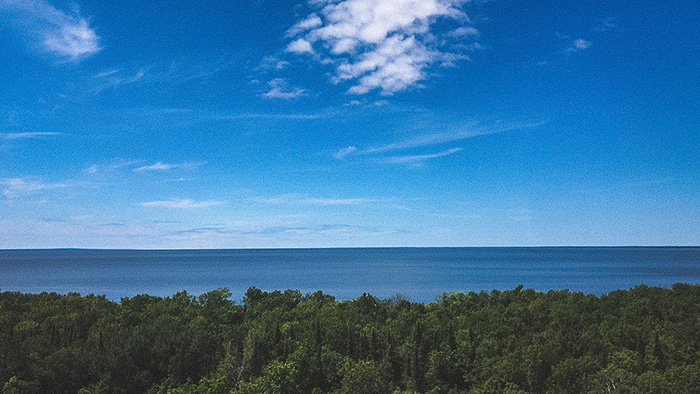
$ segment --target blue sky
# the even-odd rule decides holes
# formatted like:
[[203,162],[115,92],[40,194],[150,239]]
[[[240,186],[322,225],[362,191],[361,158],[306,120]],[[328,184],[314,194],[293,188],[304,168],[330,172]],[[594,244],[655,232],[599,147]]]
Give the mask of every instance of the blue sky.
[[700,245],[700,4],[696,1],[539,1],[383,0],[108,1],[0,0],[0,248],[190,248],[545,245]]

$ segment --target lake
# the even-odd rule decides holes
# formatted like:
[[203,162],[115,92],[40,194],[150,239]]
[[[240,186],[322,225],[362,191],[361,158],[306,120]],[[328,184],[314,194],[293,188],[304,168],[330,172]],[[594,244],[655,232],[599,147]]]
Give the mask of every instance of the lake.
[[196,295],[216,288],[225,287],[231,290],[235,300],[240,300],[248,287],[255,286],[264,290],[299,289],[303,294],[319,290],[341,299],[353,299],[366,292],[383,299],[399,293],[413,301],[430,302],[443,292],[493,290],[508,290],[520,285],[542,291],[566,289],[599,295],[618,289],[627,289],[641,284],[668,287],[677,282],[700,283],[700,248],[556,247],[468,247],[464,248],[350,248],[326,249],[179,250],[0,250],[0,291],[18,291],[32,293],[45,291],[103,294],[113,300],[145,293],[160,296],[169,296],[183,290]]

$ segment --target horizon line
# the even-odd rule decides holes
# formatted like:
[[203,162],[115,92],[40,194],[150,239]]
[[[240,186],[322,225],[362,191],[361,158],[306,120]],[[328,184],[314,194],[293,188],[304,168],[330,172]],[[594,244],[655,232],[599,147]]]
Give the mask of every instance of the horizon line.
[[0,248],[0,252],[13,251],[196,251],[237,250],[321,250],[364,249],[451,249],[504,248],[521,249],[532,248],[579,248],[581,249],[592,248],[603,249],[601,248],[656,249],[671,249],[675,248],[682,249],[700,248],[700,245],[523,245],[519,246],[515,245],[491,245],[489,246],[349,246],[327,247],[250,247],[228,248],[85,248],[67,247],[45,248]]

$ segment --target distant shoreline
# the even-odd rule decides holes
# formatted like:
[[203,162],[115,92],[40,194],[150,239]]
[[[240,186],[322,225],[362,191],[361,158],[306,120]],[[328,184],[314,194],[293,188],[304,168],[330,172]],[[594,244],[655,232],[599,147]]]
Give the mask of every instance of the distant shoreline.
[[0,249],[0,252],[13,251],[124,251],[137,251],[141,252],[156,251],[230,251],[271,250],[347,250],[370,249],[699,249],[700,245],[653,245],[649,246],[641,245],[628,245],[594,246],[580,245],[578,246],[368,246],[346,247],[292,247],[244,248],[198,248],[194,249],[188,248],[179,249],[174,248],[162,249],[157,248],[153,249],[110,248],[18,248]]

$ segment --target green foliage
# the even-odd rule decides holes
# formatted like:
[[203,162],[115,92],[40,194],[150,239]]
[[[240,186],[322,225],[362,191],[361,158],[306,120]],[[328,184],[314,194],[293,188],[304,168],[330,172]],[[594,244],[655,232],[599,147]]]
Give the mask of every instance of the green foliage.
[[299,372],[296,364],[290,361],[286,362],[282,362],[277,360],[273,360],[265,367],[261,376],[256,378],[248,389],[261,394],[290,394],[299,392],[298,376]]
[[13,375],[3,386],[2,393],[5,394],[30,394],[39,393],[39,387],[38,383],[34,382],[28,382],[20,379]]
[[0,387],[3,393],[50,393],[253,394],[430,393],[434,394],[517,393],[700,393],[700,285],[677,284],[671,289],[643,286],[598,297],[564,290],[541,293],[521,286],[509,291],[445,293],[429,304],[414,303],[398,295],[384,301],[366,293],[354,300],[340,301],[320,291],[304,295],[295,290],[267,292],[253,287],[244,294],[242,306],[234,304],[228,289],[217,289],[195,297],[184,291],[166,298],[140,295],[115,302],[94,295],[0,292]]
[[388,383],[384,378],[377,362],[370,360],[364,360],[354,361],[347,359],[343,368],[343,375],[340,393],[345,394],[380,394],[388,392]]

